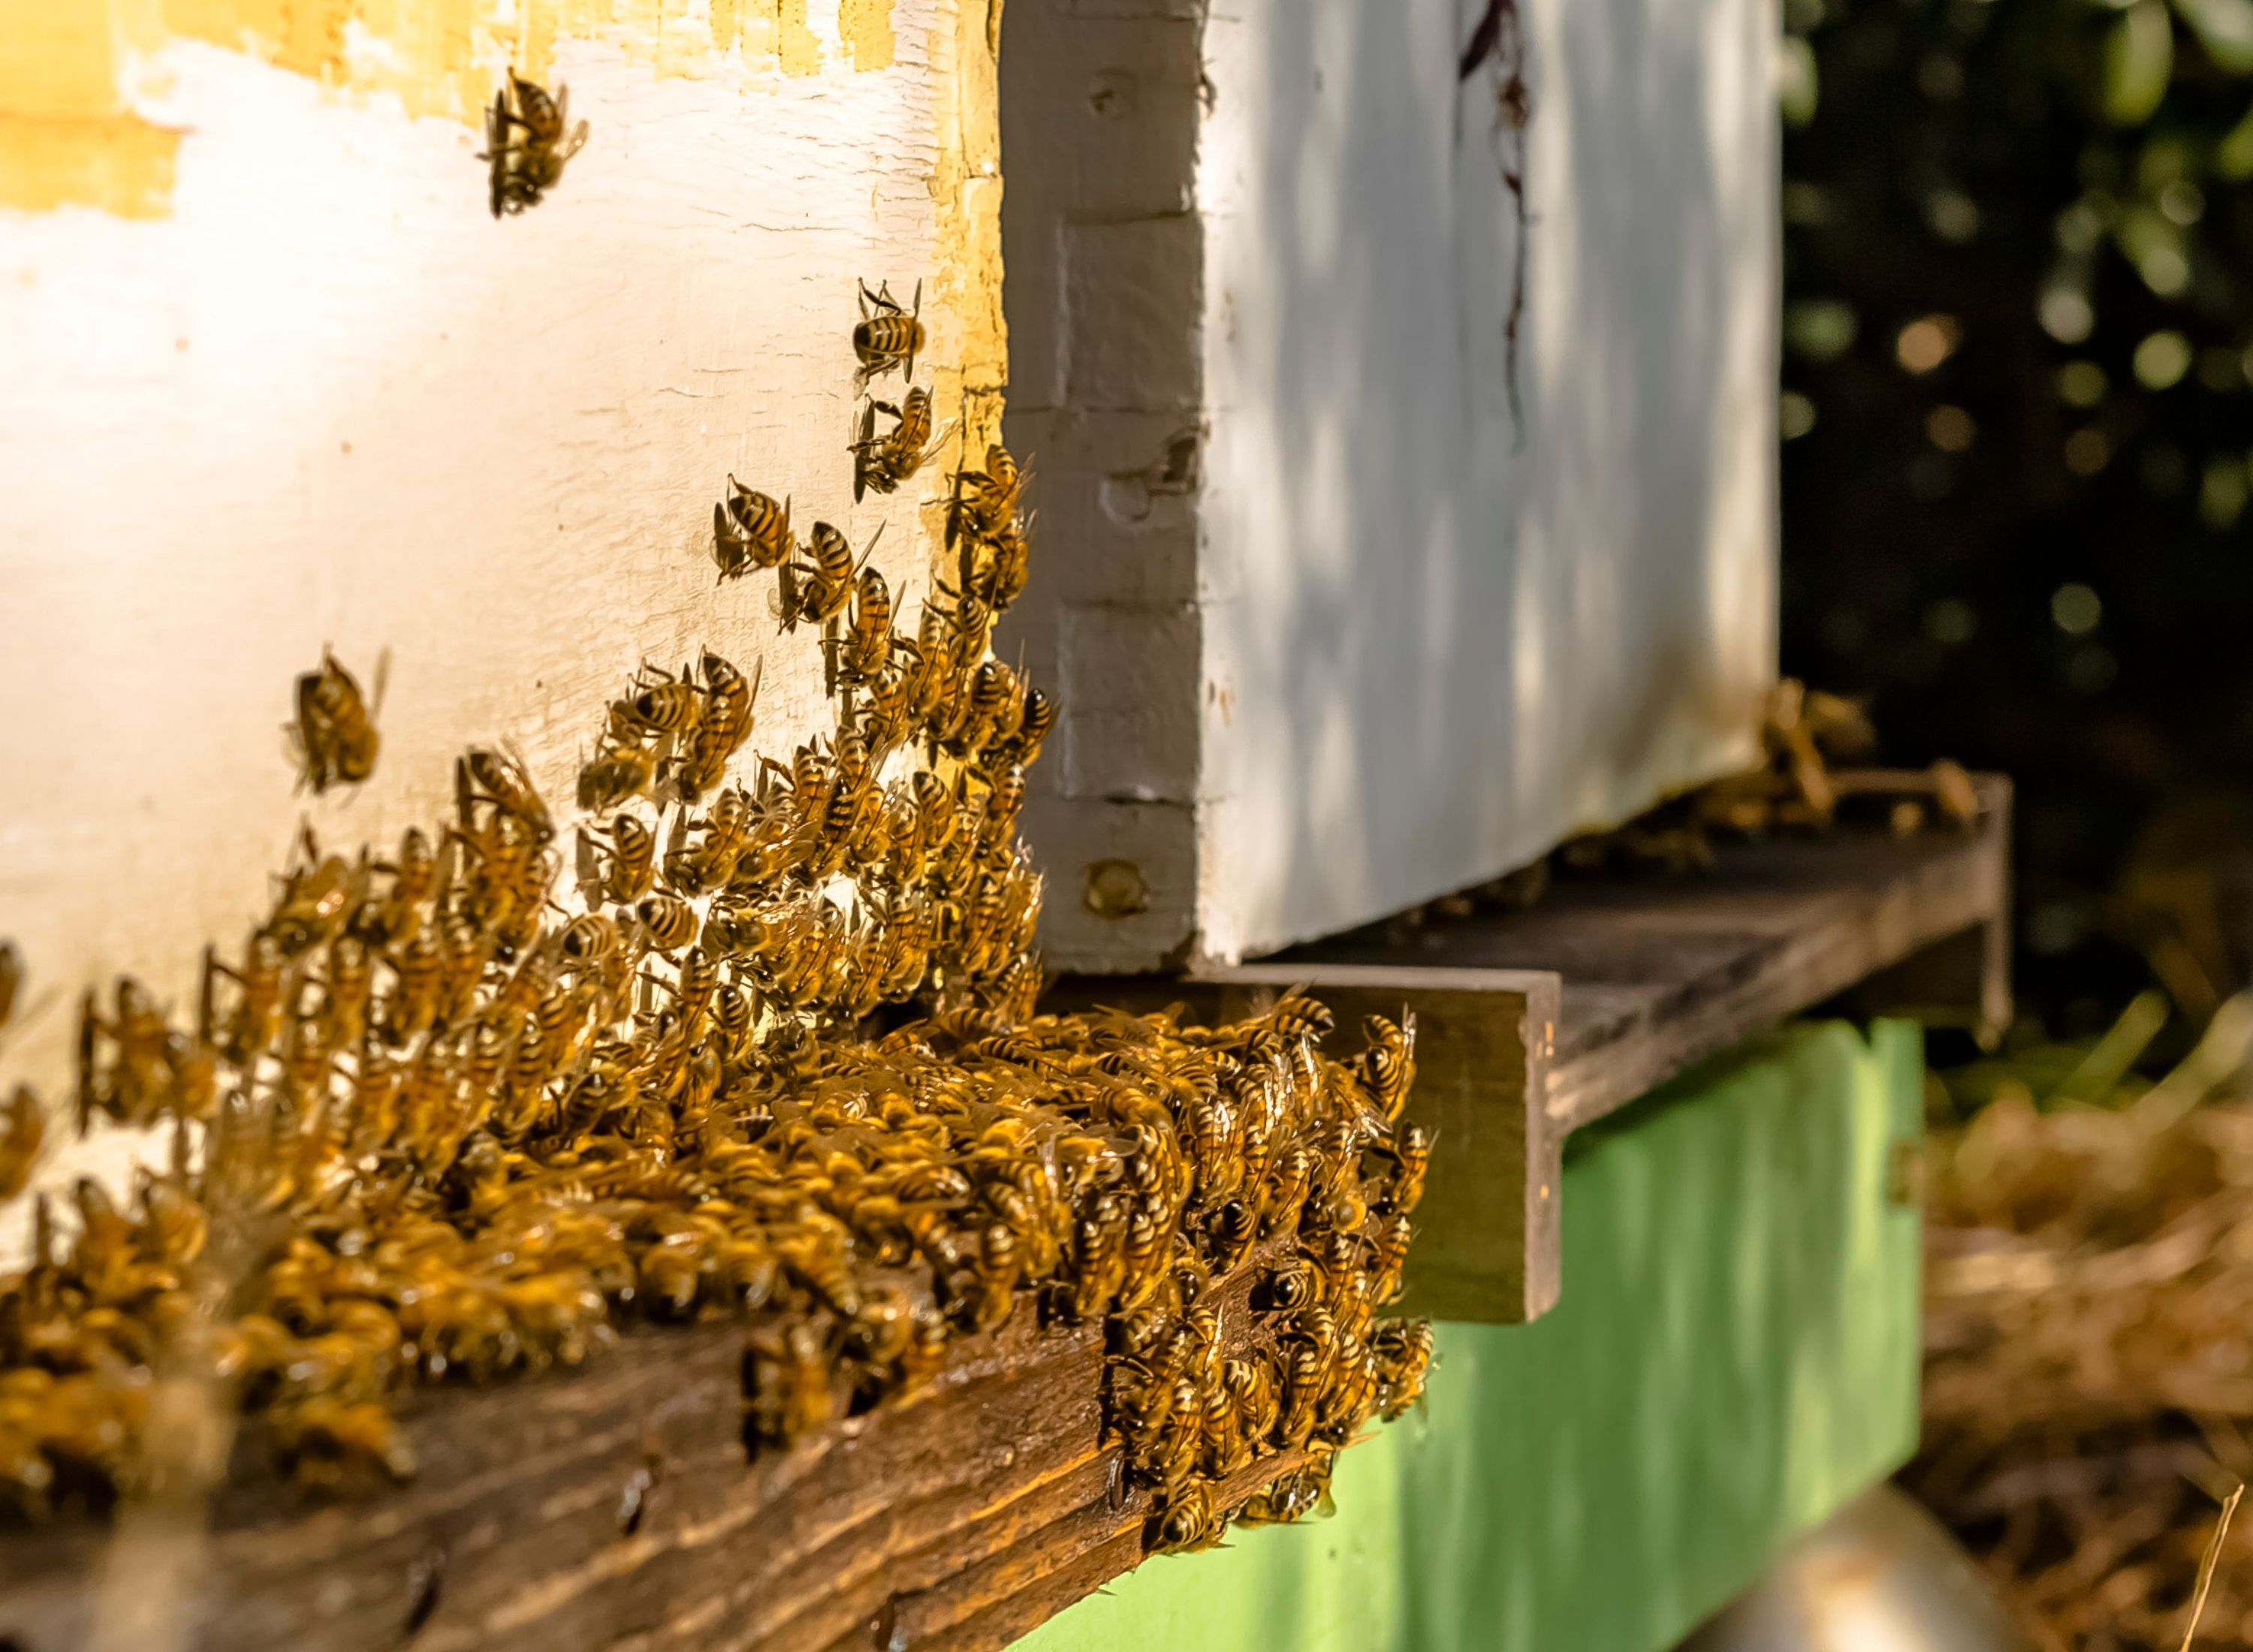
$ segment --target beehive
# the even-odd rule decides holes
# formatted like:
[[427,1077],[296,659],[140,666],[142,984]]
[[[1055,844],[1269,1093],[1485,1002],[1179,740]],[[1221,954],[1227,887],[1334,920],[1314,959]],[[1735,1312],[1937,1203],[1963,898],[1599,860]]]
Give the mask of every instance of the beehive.
[[[1750,760],[1775,658],[1776,136],[1771,11],[1751,0],[1353,3],[1209,8],[1199,0],[1014,0],[1006,15],[1002,109],[1013,374],[1008,432],[1040,471],[1043,518],[1069,547],[1021,617],[1013,642],[1069,706],[1030,806],[1030,834],[1057,887],[1046,918],[1051,958],[1091,972],[1238,958],[1338,931],[1524,865],[1574,831],[1610,825]],[[1497,52],[1464,67],[1478,20],[1491,13]]]

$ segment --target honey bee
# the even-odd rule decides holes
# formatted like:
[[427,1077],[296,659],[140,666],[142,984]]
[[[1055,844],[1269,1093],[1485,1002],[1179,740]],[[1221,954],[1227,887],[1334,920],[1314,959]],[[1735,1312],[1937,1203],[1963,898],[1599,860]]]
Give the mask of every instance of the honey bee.
[[855,584],[847,628],[838,649],[838,678],[841,682],[861,685],[874,681],[882,670],[889,655],[891,638],[892,606],[889,588],[881,573],[874,568],[863,568]]
[[[214,947],[206,946],[199,1018],[199,1035],[205,1042],[219,1047],[237,1066],[247,1064],[273,1043],[279,1032],[288,961],[277,939],[263,930],[251,936],[242,968],[238,972],[220,961]],[[223,975],[239,988],[235,1007],[222,1032],[217,1014],[215,981]]]
[[581,769],[576,791],[581,807],[591,811],[607,811],[634,797],[649,791],[655,784],[659,775],[659,756],[653,749],[634,741],[608,741],[597,749],[596,756]]
[[0,1200],[11,1199],[24,1191],[38,1161],[45,1137],[45,1112],[29,1085],[17,1084],[5,1107],[0,1107]]
[[388,666],[387,651],[378,658],[373,708],[363,695],[358,681],[325,647],[320,669],[300,676],[296,684],[296,720],[289,731],[301,771],[301,782],[318,795],[333,784],[361,784],[371,776],[380,743],[374,721],[382,700]]
[[697,896],[728,885],[736,864],[750,840],[754,806],[750,795],[738,789],[720,793],[708,816],[697,823],[698,837],[696,842],[677,842],[664,857],[664,875],[669,886],[684,896]]
[[1031,766],[1056,721],[1056,703],[1035,686],[1025,687],[1016,733],[1003,747],[1009,760],[1022,768]]
[[727,660],[707,651],[701,664],[708,702],[687,754],[674,779],[682,799],[693,805],[723,781],[729,763],[752,732],[752,714],[763,666],[762,659],[748,680]]
[[1274,1366],[1266,1356],[1231,1359],[1223,1368],[1221,1386],[1234,1402],[1247,1435],[1253,1443],[1267,1439],[1280,1422],[1280,1400]]
[[574,917],[562,931],[558,948],[568,966],[582,973],[597,972],[627,950],[628,943],[618,924],[608,917],[591,912]]
[[1009,609],[1022,594],[1029,582],[1030,568],[1030,541],[1022,520],[1010,519],[975,545],[973,554],[978,558],[966,581],[973,582],[981,599],[996,612]]
[[1280,1000],[1269,1015],[1269,1024],[1285,1038],[1307,1038],[1318,1041],[1327,1036],[1335,1027],[1335,1017],[1328,1007],[1306,995],[1304,988],[1294,988]]
[[1395,1164],[1379,1202],[1385,1211],[1406,1216],[1412,1213],[1420,1201],[1431,1160],[1432,1140],[1429,1133],[1420,1126],[1410,1122],[1395,1130],[1390,1148]]
[[1380,1389],[1379,1412],[1389,1422],[1404,1414],[1420,1397],[1433,1354],[1433,1335],[1429,1321],[1388,1321],[1379,1327],[1371,1340],[1371,1354]]
[[666,953],[675,952],[695,943],[701,923],[695,910],[680,898],[659,892],[646,896],[634,908],[642,930],[654,950]]
[[791,529],[791,503],[788,498],[778,504],[771,497],[744,487],[730,475],[727,479],[730,495],[714,507],[715,553],[722,581],[740,577],[751,570],[780,568],[791,559],[796,542]]
[[762,1444],[787,1445],[824,1425],[835,1412],[837,1403],[835,1371],[830,1340],[825,1328],[801,1319],[779,1330],[757,1334],[745,1357],[746,1444],[755,1451]]
[[924,347],[924,330],[919,319],[922,283],[918,281],[911,307],[903,308],[890,296],[888,282],[871,293],[863,280],[860,284],[859,298],[861,317],[853,331],[853,345],[860,362],[859,384],[864,384],[897,366],[905,377],[912,378],[915,355]]
[[1293,1523],[1310,1516],[1323,1516],[1336,1511],[1329,1493],[1330,1456],[1322,1452],[1304,1467],[1285,1475],[1246,1502],[1236,1517],[1245,1524],[1256,1525]]
[[645,823],[631,814],[621,812],[614,816],[604,836],[598,836],[596,828],[579,827],[584,881],[605,901],[616,904],[632,904],[654,888],[656,871],[656,836]]
[[12,940],[0,939],[0,1029],[4,1029],[13,1018],[25,974],[25,970],[20,951]]
[[339,856],[321,856],[310,826],[301,833],[302,864],[284,876],[282,891],[262,933],[271,938],[285,957],[293,958],[333,938],[366,892],[370,869],[364,860],[357,867]]
[[1201,1484],[1189,1487],[1168,1496],[1164,1511],[1154,1522],[1145,1544],[1154,1552],[1188,1552],[1210,1548],[1219,1540],[1224,1527],[1213,1507],[1210,1492]]
[[464,824],[471,820],[474,803],[487,802],[500,813],[516,819],[530,828],[535,840],[542,845],[554,840],[553,820],[545,804],[530,784],[520,758],[485,749],[474,749],[457,762],[456,782],[457,805]]
[[694,684],[657,673],[657,680],[638,687],[637,693],[612,703],[613,718],[646,734],[678,736],[691,736],[701,724],[705,708],[705,694]]
[[828,522],[816,522],[806,547],[806,561],[785,563],[783,570],[782,617],[785,630],[792,629],[802,620],[824,626],[841,614],[853,596],[856,575],[872,553],[882,530],[881,524],[857,561],[844,534]]
[[1381,1306],[1397,1300],[1401,1293],[1407,1254],[1413,1233],[1406,1215],[1397,1214],[1381,1220],[1371,1239],[1371,1300]]
[[[931,394],[919,387],[910,387],[901,404],[871,401],[865,410],[858,440],[851,445],[855,461],[854,498],[857,503],[869,489],[888,494],[912,477],[943,445],[952,427],[951,423],[934,436]],[[880,411],[894,419],[893,428],[880,437],[875,432],[875,416]]]
[[1387,1125],[1397,1122],[1413,1078],[1415,1021],[1412,1013],[1405,1013],[1398,1023],[1373,1015],[1365,1019],[1364,1028],[1370,1045],[1360,1062],[1359,1084],[1372,1105]]
[[[115,986],[115,1018],[105,1021],[100,1015],[94,993],[89,988],[82,999],[78,1047],[80,1128],[82,1135],[96,1109],[132,1123],[150,1121],[172,1093],[178,1076],[175,1062],[181,1052],[163,1013],[144,987],[132,978],[120,976]],[[100,1047],[106,1038],[113,1055],[106,1069],[99,1060]]]
[[1214,1216],[1211,1229],[1211,1241],[1215,1248],[1214,1264],[1222,1272],[1232,1271],[1249,1252],[1258,1236],[1258,1217],[1241,1200],[1229,1199]]
[[1017,515],[1024,481],[1012,456],[999,443],[988,446],[985,471],[958,471],[953,477],[953,491],[950,503],[949,542],[967,538],[988,540],[1007,527]]
[[518,213],[538,203],[560,179],[566,164],[585,145],[589,128],[584,120],[572,127],[568,120],[568,87],[559,85],[554,95],[510,70],[508,83],[499,91],[486,115],[486,149],[478,157],[490,163],[490,200],[492,217]]

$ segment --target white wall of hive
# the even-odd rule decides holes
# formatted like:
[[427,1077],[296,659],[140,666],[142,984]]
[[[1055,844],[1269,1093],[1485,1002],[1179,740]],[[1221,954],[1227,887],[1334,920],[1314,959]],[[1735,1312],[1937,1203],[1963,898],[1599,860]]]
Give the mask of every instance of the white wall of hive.
[[[877,557],[911,624],[942,542],[943,465],[891,498],[851,498],[856,282],[924,282],[943,415],[990,427],[1000,394],[998,277],[974,225],[996,199],[991,96],[982,0],[966,32],[952,0],[896,0],[890,66],[855,73],[830,31],[819,70],[790,74],[730,52],[670,74],[609,41],[563,42],[555,67],[592,136],[548,200],[518,219],[489,216],[479,132],[208,45],[179,40],[132,66],[131,108],[184,136],[168,209],[136,220],[85,207],[0,213],[0,925],[30,962],[29,1004],[0,1042],[0,1088],[21,1077],[62,1099],[80,989],[129,969],[185,1013],[206,938],[231,952],[264,904],[301,824],[346,848],[446,817],[454,755],[471,743],[513,742],[560,804],[613,695],[645,659],[677,664],[707,645],[764,674],[754,745],[778,756],[830,724],[815,645],[777,637],[771,574],[716,585],[710,512],[729,472],[864,539],[884,526]],[[294,680],[331,645],[365,680],[388,651],[383,755],[371,784],[316,799],[296,791],[282,742]]]
[[[1064,684],[1059,759],[1036,777],[1031,832],[1049,872],[1051,958],[1085,968],[1150,968],[1166,958],[1231,958],[1342,929],[1524,864],[1574,831],[1609,824],[1749,759],[1775,657],[1776,122],[1770,77],[1776,21],[1767,0],[1524,0],[1533,118],[1526,135],[1526,284],[1513,415],[1504,332],[1519,248],[1493,79],[1454,68],[1481,6],[1467,1],[1016,0],[1003,62],[1015,434],[1040,460],[1043,521],[1065,523],[1019,627],[1028,657]],[[1080,896],[1091,865],[1129,865],[1141,910],[1099,913]]]

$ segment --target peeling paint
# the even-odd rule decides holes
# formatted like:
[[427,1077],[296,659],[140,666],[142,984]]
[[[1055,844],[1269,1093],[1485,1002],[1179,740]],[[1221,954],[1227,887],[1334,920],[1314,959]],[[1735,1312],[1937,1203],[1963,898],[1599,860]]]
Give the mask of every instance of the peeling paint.
[[954,11],[951,39],[935,33],[931,46],[938,84],[952,88],[952,100],[942,101],[931,186],[937,225],[936,298],[959,332],[940,341],[935,390],[939,407],[959,407],[961,452],[982,456],[986,443],[1000,440],[1001,415],[1008,382],[1008,345],[1001,296],[1002,269],[998,64],[988,38],[987,8],[976,0],[960,0]]
[[837,39],[827,40],[808,18],[808,0],[0,0],[0,206],[41,212],[76,203],[127,217],[160,216],[168,210],[178,136],[136,115],[134,77],[170,43],[189,40],[240,52],[354,96],[394,96],[408,115],[478,125],[493,86],[506,68],[548,79],[560,43],[580,40],[610,43],[662,76],[701,76],[730,61],[797,77],[816,76],[833,62],[861,73],[896,65],[895,0],[839,0]]
[[892,22],[893,0],[839,0],[839,31],[856,72],[872,72],[889,67],[895,60],[896,48]]

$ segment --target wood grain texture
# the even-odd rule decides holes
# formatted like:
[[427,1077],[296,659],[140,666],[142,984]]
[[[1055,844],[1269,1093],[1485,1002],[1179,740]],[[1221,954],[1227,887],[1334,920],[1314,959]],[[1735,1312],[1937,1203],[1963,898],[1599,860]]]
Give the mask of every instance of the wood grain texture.
[[1978,780],[1984,818],[1975,833],[1935,831],[1901,839],[1875,829],[1842,828],[1826,835],[1722,846],[1711,872],[1678,878],[1631,875],[1561,879],[1533,909],[1440,919],[1417,927],[1375,927],[1282,954],[1279,965],[1407,965],[1438,970],[1551,970],[1562,979],[1560,1015],[1545,1105],[1552,1126],[1563,1135],[1607,1115],[1701,1059],[1935,948],[1976,931],[1976,969],[1954,971],[1953,986],[1986,1021],[2007,1018],[2009,783],[1990,776]]
[[[722,1649],[746,1652],[915,1647],[973,1652],[1000,1647],[1143,1559],[1150,1496],[1123,1477],[1120,1446],[1104,1438],[1100,1328],[1038,1326],[1029,1308],[997,1334],[966,1340],[940,1377],[917,1396],[840,1425],[794,1449],[745,1458],[740,1376],[744,1333],[736,1324],[635,1333],[578,1371],[487,1389],[429,1394],[407,1421],[422,1469],[413,1483],[380,1495],[327,1502],[276,1489],[246,1441],[234,1478],[210,1501],[208,1533],[172,1535],[200,1544],[177,1610],[184,1649],[290,1648],[295,1652],[577,1652],[577,1649]],[[22,1652],[58,1652],[90,1644],[113,1538],[105,1528],[10,1531],[0,1544],[0,1631]],[[1273,1245],[1216,1287],[1230,1353],[1266,1340],[1249,1296]],[[1237,1502],[1301,1460],[1288,1451],[1264,1457],[1217,1491],[1219,1507]]]

